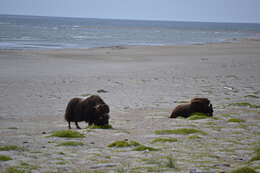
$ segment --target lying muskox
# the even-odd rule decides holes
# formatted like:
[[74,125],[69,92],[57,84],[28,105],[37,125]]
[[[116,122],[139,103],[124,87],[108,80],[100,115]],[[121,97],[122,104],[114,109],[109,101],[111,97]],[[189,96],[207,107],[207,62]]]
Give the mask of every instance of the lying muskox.
[[199,113],[203,113],[209,116],[213,116],[213,109],[212,105],[208,99],[206,98],[193,98],[189,103],[178,105],[173,111],[170,117],[171,118],[175,118],[179,116],[185,117],[185,118],[189,117],[192,113],[198,112]]
[[67,106],[65,113],[65,119],[68,123],[68,128],[71,129],[70,121],[71,122],[75,122],[76,128],[80,129],[78,122],[84,121],[90,125],[97,125],[101,126],[110,124],[109,123],[109,114],[108,114],[110,110],[108,105],[98,96],[97,95],[93,95],[85,99],[79,98],[74,98],[70,100]]

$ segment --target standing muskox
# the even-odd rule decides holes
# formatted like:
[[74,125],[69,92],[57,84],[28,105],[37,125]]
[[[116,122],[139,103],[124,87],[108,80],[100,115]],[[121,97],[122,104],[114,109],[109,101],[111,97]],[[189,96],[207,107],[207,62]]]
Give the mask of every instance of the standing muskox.
[[108,125],[109,123],[109,114],[108,114],[110,110],[108,105],[98,96],[97,95],[93,95],[85,99],[79,98],[74,98],[70,100],[67,106],[65,113],[65,119],[68,123],[68,128],[71,129],[70,121],[71,122],[75,122],[76,128],[80,129],[78,122],[84,121],[90,125],[101,125],[99,126]]
[[212,105],[209,100],[210,99],[204,98],[194,98],[189,102],[191,103],[182,104],[177,106],[173,111],[170,117],[171,118],[175,118],[179,116],[185,117],[185,118],[189,117],[192,113],[198,112],[199,113],[203,113],[209,116],[213,116],[213,109]]

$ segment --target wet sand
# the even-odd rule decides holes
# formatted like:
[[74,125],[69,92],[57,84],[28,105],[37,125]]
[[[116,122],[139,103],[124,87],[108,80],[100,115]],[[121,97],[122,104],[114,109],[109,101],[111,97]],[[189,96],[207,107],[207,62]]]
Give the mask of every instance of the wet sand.
[[[233,43],[228,42],[212,44],[180,46],[121,46],[87,49],[39,50],[0,50],[0,145],[15,145],[25,147],[27,151],[19,152],[15,151],[9,152],[0,150],[0,154],[12,155],[13,160],[6,162],[0,162],[0,170],[10,166],[18,166],[22,161],[39,166],[33,172],[52,171],[71,171],[81,169],[99,170],[107,172],[115,172],[127,164],[130,171],[136,169],[141,172],[150,172],[147,167],[157,166],[147,164],[144,160],[149,158],[159,160],[171,153],[176,160],[179,169],[172,169],[177,172],[188,172],[194,170],[227,171],[247,163],[252,155],[253,149],[259,142],[259,108],[227,106],[232,103],[245,102],[256,105],[260,105],[260,42],[257,38],[249,40],[243,40]],[[52,131],[66,129],[68,124],[62,119],[67,102],[73,97],[85,97],[91,94],[98,94],[111,106],[111,123],[114,130],[78,130],[88,137],[79,140],[86,144],[82,147],[65,147],[57,147],[56,145],[65,139],[51,138],[46,138]],[[213,102],[215,119],[211,119],[192,121],[180,119],[176,120],[168,119],[172,109],[182,101],[186,101],[195,96],[202,97],[207,97]],[[191,142],[187,137],[174,136],[180,142],[156,145],[149,142],[156,137],[154,130],[184,128],[197,128],[209,134]],[[111,149],[106,146],[116,140],[125,140],[123,139],[135,140],[143,144],[152,146],[161,150],[156,152],[138,152],[129,150]],[[241,124],[227,123],[228,119],[234,117],[246,120]],[[162,166],[161,172],[170,171]],[[251,167],[255,168],[256,163],[249,163]],[[80,123],[81,127],[85,127],[85,123]],[[223,147],[231,151],[222,151]],[[61,160],[66,164],[57,164]],[[66,155],[58,155],[62,151]],[[97,92],[102,89],[106,92]],[[223,114],[229,114],[226,118]],[[203,146],[200,150],[197,146]]]

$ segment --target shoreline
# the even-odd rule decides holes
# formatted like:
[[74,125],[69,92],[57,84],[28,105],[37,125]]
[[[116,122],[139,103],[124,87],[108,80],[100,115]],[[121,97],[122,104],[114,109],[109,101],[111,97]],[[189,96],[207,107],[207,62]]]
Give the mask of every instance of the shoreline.
[[230,43],[234,43],[248,41],[259,41],[260,39],[260,37],[250,37],[246,38],[238,38],[226,39],[222,41],[210,42],[187,43],[177,44],[171,44],[173,45],[167,44],[154,44],[140,45],[117,45],[108,46],[92,47],[82,47],[74,48],[70,47],[64,48],[53,48],[49,47],[43,48],[0,48],[0,51],[43,51],[54,50],[52,51],[59,50],[80,50],[99,49],[107,49],[105,48],[117,49],[133,47],[172,47],[185,46],[202,45],[219,44]]

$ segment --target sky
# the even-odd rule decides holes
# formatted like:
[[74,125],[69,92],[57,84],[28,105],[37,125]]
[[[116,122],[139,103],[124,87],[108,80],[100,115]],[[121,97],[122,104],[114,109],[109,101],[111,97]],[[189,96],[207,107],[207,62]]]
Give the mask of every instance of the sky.
[[126,19],[149,20],[158,20],[181,21],[191,21],[214,22],[223,22],[246,23],[260,23],[260,0],[0,0],[0,14],[15,14],[26,15],[49,16],[75,17],[94,18]]

